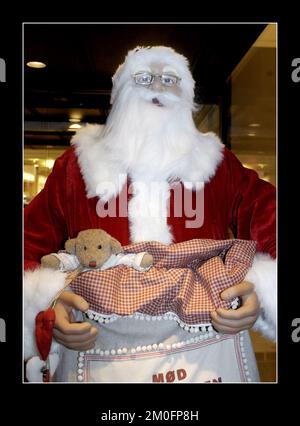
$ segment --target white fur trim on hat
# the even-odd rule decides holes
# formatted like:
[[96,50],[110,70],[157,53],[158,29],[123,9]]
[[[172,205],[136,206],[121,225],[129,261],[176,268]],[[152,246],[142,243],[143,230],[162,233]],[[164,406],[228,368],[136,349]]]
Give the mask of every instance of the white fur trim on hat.
[[[37,356],[36,356],[29,359],[26,364],[26,379],[30,382],[34,382],[36,383],[43,382],[43,376],[42,371],[41,371],[45,364],[46,363]],[[49,355],[50,376],[53,376],[58,365],[59,361],[59,355],[56,353],[54,353]]]

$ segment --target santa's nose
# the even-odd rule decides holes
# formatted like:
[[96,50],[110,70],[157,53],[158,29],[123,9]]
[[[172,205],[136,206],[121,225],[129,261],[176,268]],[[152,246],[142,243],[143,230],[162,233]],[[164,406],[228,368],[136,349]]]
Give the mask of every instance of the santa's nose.
[[91,260],[89,263],[89,267],[96,267],[96,261],[95,260]]
[[160,78],[155,78],[151,86],[152,90],[160,92],[164,90],[164,88],[159,79]]

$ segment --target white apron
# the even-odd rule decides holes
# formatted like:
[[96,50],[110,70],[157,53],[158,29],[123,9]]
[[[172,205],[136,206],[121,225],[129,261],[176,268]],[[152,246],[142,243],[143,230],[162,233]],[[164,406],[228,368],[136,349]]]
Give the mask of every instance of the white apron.
[[122,317],[114,315],[107,318],[89,310],[90,322],[99,326],[99,332],[95,349],[84,352],[72,351],[64,348],[58,368],[54,377],[54,381],[65,382],[132,383],[175,383],[259,382],[259,377],[250,339],[248,332],[244,331],[234,335],[223,335],[215,332],[211,326],[185,326],[174,313],[169,313],[162,316],[149,316],[139,313],[130,316]]

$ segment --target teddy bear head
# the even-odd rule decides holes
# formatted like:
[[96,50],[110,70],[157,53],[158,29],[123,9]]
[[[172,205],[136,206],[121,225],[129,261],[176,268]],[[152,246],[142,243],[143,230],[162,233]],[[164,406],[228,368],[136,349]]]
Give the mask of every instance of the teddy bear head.
[[99,268],[106,262],[111,255],[120,253],[122,249],[120,242],[115,239],[103,230],[99,229],[90,229],[79,232],[77,237],[66,241],[65,246],[66,251],[71,254],[75,254],[82,266],[91,268]]

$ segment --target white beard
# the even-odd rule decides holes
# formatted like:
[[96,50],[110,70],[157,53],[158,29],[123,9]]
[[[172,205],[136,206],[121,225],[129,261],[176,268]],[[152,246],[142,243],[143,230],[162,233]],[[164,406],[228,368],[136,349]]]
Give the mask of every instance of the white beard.
[[[199,134],[193,122],[191,109],[177,96],[169,93],[158,93],[143,87],[124,87],[116,99],[103,133],[103,142],[115,160],[120,162],[130,175],[140,179],[147,174],[147,179],[173,179],[177,177],[178,168],[180,164],[193,148],[195,139]],[[158,99],[164,106],[157,106],[152,101],[153,97]]]

